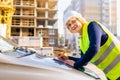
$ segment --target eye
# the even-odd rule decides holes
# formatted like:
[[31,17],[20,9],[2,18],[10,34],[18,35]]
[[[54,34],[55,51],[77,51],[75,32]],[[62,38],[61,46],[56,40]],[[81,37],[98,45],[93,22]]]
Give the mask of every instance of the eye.
[[68,27],[72,26],[70,25],[72,24],[68,24]]
[[72,23],[76,23],[77,20],[76,19],[72,21]]

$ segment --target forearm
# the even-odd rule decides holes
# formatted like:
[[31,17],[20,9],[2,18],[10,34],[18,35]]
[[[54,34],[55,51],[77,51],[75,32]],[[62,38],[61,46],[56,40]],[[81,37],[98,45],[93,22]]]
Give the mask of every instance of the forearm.
[[74,67],[75,68],[77,69],[78,68],[85,65],[98,53],[100,46],[101,39],[102,33],[102,31],[98,25],[94,22],[93,22],[89,24],[88,30],[88,34],[90,42],[89,47],[87,51],[85,53],[79,60],[75,62]]
[[[93,50],[89,48],[87,52],[86,51],[85,55],[83,55],[80,59],[75,62],[74,67],[74,68],[78,69],[80,67],[84,66],[95,56],[98,51],[99,50],[94,48],[94,50]],[[90,50],[89,51],[89,49],[90,49]]]

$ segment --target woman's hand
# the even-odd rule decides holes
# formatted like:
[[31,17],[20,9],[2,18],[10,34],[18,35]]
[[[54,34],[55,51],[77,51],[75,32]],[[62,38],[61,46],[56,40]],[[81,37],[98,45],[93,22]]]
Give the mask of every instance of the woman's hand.
[[68,60],[68,57],[63,54],[57,54],[56,56],[58,59],[63,61]]
[[64,62],[69,65],[73,67],[75,62],[76,61],[70,60],[65,60]]

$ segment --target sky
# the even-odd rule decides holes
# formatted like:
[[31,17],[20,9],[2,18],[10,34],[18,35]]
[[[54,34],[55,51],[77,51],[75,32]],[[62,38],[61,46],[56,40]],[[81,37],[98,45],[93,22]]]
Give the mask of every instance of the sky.
[[64,34],[63,25],[64,27],[63,20],[63,12],[67,7],[68,6],[70,5],[71,0],[58,0],[58,31],[60,35],[63,35]]

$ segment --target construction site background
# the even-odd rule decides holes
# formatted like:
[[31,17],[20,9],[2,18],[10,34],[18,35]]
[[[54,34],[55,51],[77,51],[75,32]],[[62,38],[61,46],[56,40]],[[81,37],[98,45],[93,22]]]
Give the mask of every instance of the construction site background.
[[[57,14],[57,0],[13,0],[0,0],[0,24],[7,24],[6,37],[10,39],[14,42],[21,46],[34,47],[35,44],[40,44],[36,46],[39,47],[57,47],[58,45],[58,37]],[[28,45],[27,43],[31,41],[31,37],[34,44],[33,45],[31,44]],[[24,38],[21,37],[25,37],[27,41],[23,42],[27,44],[26,45],[21,42],[22,41],[24,41]],[[39,42],[37,41],[40,40]],[[14,16],[13,14],[14,12]]]

